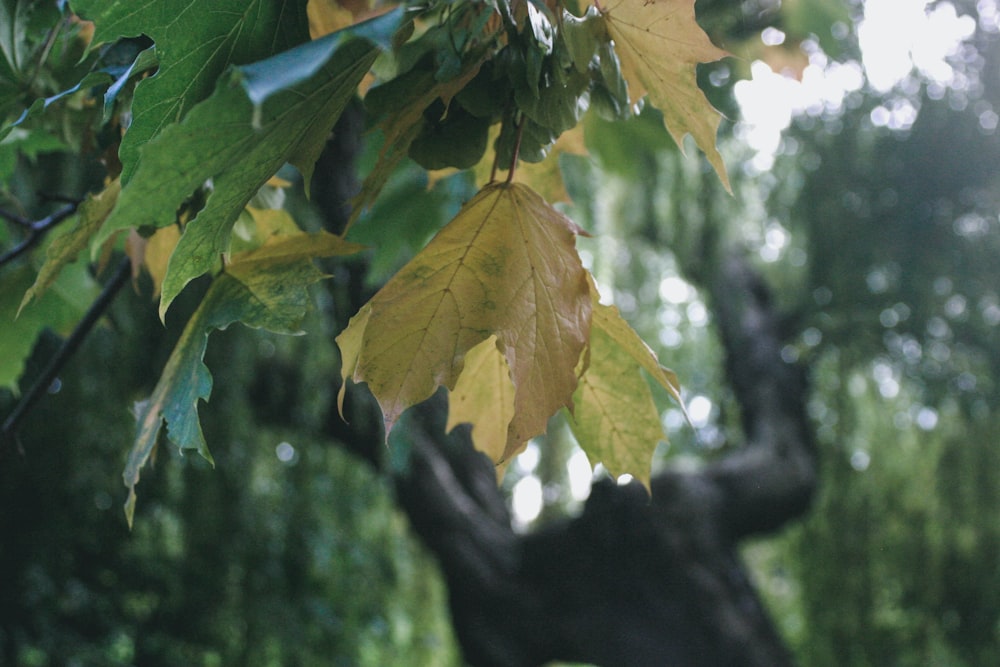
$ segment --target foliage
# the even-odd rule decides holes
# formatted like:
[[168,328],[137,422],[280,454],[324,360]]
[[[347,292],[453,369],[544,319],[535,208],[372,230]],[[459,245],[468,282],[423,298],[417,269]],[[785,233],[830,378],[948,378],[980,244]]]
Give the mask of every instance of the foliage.
[[[287,162],[307,192],[327,135],[360,90],[382,146],[355,202],[354,220],[376,227],[379,196],[407,156],[429,170],[478,167],[490,180],[442,232],[361,311],[341,337],[344,381],[366,382],[383,407],[387,432],[405,408],[424,400],[441,384],[456,394],[452,423],[471,422],[476,445],[501,465],[544,429],[549,417],[562,407],[571,409],[577,435],[595,463],[648,480],[651,452],[665,436],[640,368],[677,398],[676,380],[616,314],[601,306],[574,247],[577,228],[518,177],[519,162],[542,162],[563,134],[575,129],[590,106],[609,119],[627,119],[647,100],[663,111],[663,121],[680,148],[689,133],[725,183],[727,176],[714,140],[720,119],[696,84],[696,65],[724,57],[695,22],[693,0],[624,0],[573,14],[560,4],[528,2],[441,2],[354,9],[352,18],[329,3],[282,0],[223,3],[207,15],[186,2],[161,1],[130,5],[79,0],[60,12],[33,13],[39,3],[5,0],[4,7],[25,28],[71,27],[53,64],[34,47],[35,31],[6,35],[8,120],[2,129],[27,156],[47,145],[26,141],[73,116],[93,133],[92,149],[105,157],[106,185],[80,206],[75,227],[55,240],[24,303],[38,299],[83,249],[95,259],[123,245],[135,268],[151,274],[162,320],[189,283],[208,273],[214,282],[185,328],[152,396],[136,405],[137,433],[125,475],[130,491],[127,514],[131,522],[139,470],[154,453],[164,420],[169,441],[212,460],[198,424],[197,404],[211,395],[211,376],[201,361],[208,331],[234,322],[288,332],[306,301],[302,287],[320,277],[309,260],[361,249],[331,236],[307,236],[294,224],[253,231],[270,207],[252,205]],[[42,67],[67,74],[40,95],[29,72]],[[83,51],[87,67],[77,82],[60,66]],[[644,397],[625,414],[615,409],[635,391]],[[497,381],[461,377],[472,351],[470,368]],[[549,172],[538,187],[559,193]],[[487,340],[500,355],[476,348]],[[324,36],[322,26],[343,26]]]
[[[25,457],[10,456],[0,466],[0,528],[5,536],[0,552],[7,583],[0,588],[0,663],[5,665],[88,664],[110,665],[303,664],[380,666],[389,664],[458,665],[444,604],[445,590],[429,558],[412,537],[386,482],[320,431],[327,412],[323,394],[303,389],[292,410],[283,408],[284,388],[320,386],[322,367],[336,358],[332,339],[318,336],[280,336],[234,327],[217,334],[205,357],[217,380],[211,407],[200,419],[217,459],[226,462],[213,471],[202,459],[162,450],[156,475],[149,476],[142,513],[131,532],[120,519],[118,462],[123,459],[119,433],[133,429],[134,419],[122,406],[148,391],[177,338],[160,324],[145,295],[123,292],[110,313],[115,328],[89,337],[74,363],[61,374],[59,390],[26,418]],[[29,372],[51,352],[57,340],[46,336],[29,362]],[[198,306],[185,294],[175,307],[190,310]],[[6,413],[13,401],[4,395],[0,406]],[[304,326],[318,327],[315,312]],[[258,400],[247,402],[248,389]]]
[[[842,115],[836,132],[825,131],[825,119],[803,119],[794,130],[797,137],[809,136],[808,150],[818,167],[802,177],[795,212],[786,215],[790,228],[804,239],[809,261],[802,272],[801,316],[822,339],[799,348],[814,356],[818,389],[813,408],[826,461],[825,488],[814,516],[788,538],[785,566],[798,575],[799,623],[794,637],[803,661],[812,664],[984,664],[993,660],[997,639],[997,512],[1000,487],[989,473],[998,463],[996,407],[1000,337],[998,322],[996,211],[1000,205],[995,129],[982,122],[983,109],[996,109],[1000,93],[994,73],[1000,51],[994,32],[976,34],[976,58],[954,64],[961,75],[982,85],[971,104],[960,89],[935,92],[933,83],[915,87],[909,98],[919,114],[905,131],[867,127],[867,117],[886,100],[866,97],[856,111]],[[774,197],[772,210],[784,212],[783,193]],[[852,575],[831,574],[833,566]]]
[[[223,2],[209,19],[196,3],[148,2],[131,17],[126,3],[0,0],[0,199],[13,218],[0,227],[0,249],[31,241],[33,249],[0,268],[0,406],[5,416],[55,342],[82,317],[111,254],[125,252],[148,277],[135,282],[142,294],[111,314],[105,334],[54,385],[59,407],[42,405],[24,430],[48,446],[25,442],[26,463],[0,465],[3,535],[0,559],[14,586],[0,588],[0,654],[23,663],[80,660],[147,664],[246,663],[241,645],[265,662],[430,663],[434,638],[432,604],[441,594],[401,529],[381,484],[319,442],[303,446],[284,429],[315,427],[309,401],[324,400],[339,354],[329,343],[343,322],[304,323],[324,336],[250,338],[238,328],[207,334],[234,321],[295,330],[306,284],[321,276],[310,261],[334,243],[304,207],[282,204],[284,192],[301,189],[333,123],[359,90],[371,122],[365,175],[348,239],[370,246],[371,282],[381,283],[429,242],[439,226],[485,228],[494,218],[468,213],[475,204],[526,192],[532,217],[562,225],[567,214],[591,234],[540,249],[570,261],[576,245],[607,306],[592,283],[573,306],[589,311],[582,352],[572,359],[573,393],[547,399],[577,408],[566,419],[593,459],[643,478],[665,422],[675,455],[713,456],[737,420],[723,389],[707,305],[683,276],[701,271],[703,241],[712,234],[759,241],[776,228],[792,239],[777,261],[762,261],[790,314],[788,354],[809,363],[817,386],[811,407],[826,464],[815,515],[804,528],[748,552],[784,631],[804,664],[989,664],[995,655],[997,618],[996,423],[1000,305],[996,290],[996,151],[983,123],[998,105],[995,85],[920,97],[918,123],[904,132],[872,128],[870,115],[884,100],[853,94],[842,112],[802,118],[773,170],[749,185],[741,168],[729,176],[735,197],[726,198],[716,177],[715,116],[693,88],[694,61],[686,60],[673,88],[658,88],[662,62],[643,67],[646,47],[618,46],[654,22],[632,12],[670,13],[668,2],[598,4],[431,2],[371,17],[367,6],[311,2]],[[474,422],[478,445],[503,460],[514,415],[513,361],[499,352],[510,330],[489,321],[427,386],[450,386],[449,427]],[[735,113],[726,85],[752,58],[781,59],[754,43],[769,2],[743,1],[739,12],[708,14],[719,2],[699,0],[699,16],[714,41],[742,59],[699,66],[698,81],[715,107]],[[116,434],[138,430],[129,481],[167,438],[227,461],[210,479],[199,458],[174,458],[145,480],[152,492],[131,538],[109,518],[110,467],[127,449]],[[829,27],[849,18],[840,2],[781,2],[786,51],[815,38],[828,53],[852,51]],[[681,411],[649,409],[677,387],[635,332],[672,363],[693,395],[712,396],[712,413],[696,432],[679,429]],[[26,224],[59,212],[44,195],[83,200],[69,231],[49,240]],[[326,239],[261,272],[240,263],[276,242],[307,238]],[[295,312],[273,317],[256,308],[258,278],[272,297],[291,273]],[[273,399],[287,386],[324,387],[316,395],[274,400],[258,415],[233,393],[242,386]],[[665,97],[694,96],[692,124],[672,122]],[[670,138],[689,130],[710,161],[680,153]],[[963,61],[996,72],[997,50],[983,48]],[[272,454],[275,442],[295,443],[296,464],[281,467]],[[687,1],[680,10],[705,59],[722,55],[695,33]],[[164,326],[144,312],[165,283]],[[125,408],[137,399],[150,428],[141,432]],[[683,300],[661,299],[665,276],[682,287]],[[455,246],[480,262],[490,258],[467,238]],[[217,374],[211,410],[196,411],[213,385],[207,366]],[[510,246],[516,230],[510,223],[497,230]],[[633,106],[644,87],[651,104]],[[401,275],[421,270],[423,255]],[[359,356],[368,334],[352,341]]]

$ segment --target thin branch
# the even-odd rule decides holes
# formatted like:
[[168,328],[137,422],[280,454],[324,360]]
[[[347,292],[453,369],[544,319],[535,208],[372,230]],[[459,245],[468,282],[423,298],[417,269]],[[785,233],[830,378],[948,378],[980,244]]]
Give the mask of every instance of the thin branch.
[[0,216],[12,221],[29,229],[29,234],[23,241],[4,253],[0,257],[0,266],[4,265],[32,248],[42,241],[45,236],[50,230],[70,217],[77,211],[78,203],[74,203],[60,209],[54,213],[37,221],[29,222],[7,212],[0,212]]
[[119,264],[111,278],[75,328],[48,363],[43,371],[24,395],[0,428],[0,442],[5,442],[14,437],[20,422],[48,389],[98,320],[103,316],[119,291],[126,284],[131,273],[131,260],[126,257]]
[[69,204],[78,205],[82,203],[83,199],[77,197],[55,193],[50,193],[40,192],[39,197],[44,201],[49,202]]
[[30,228],[32,227],[32,222],[26,218],[4,209],[0,209],[0,217],[1,217],[21,227]]

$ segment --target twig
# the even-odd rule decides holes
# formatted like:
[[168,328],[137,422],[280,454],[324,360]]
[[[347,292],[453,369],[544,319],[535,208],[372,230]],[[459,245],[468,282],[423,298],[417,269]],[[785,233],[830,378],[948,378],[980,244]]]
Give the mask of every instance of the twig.
[[28,219],[4,209],[0,209],[0,217],[1,217],[21,227],[30,228],[32,227],[32,222]]
[[113,275],[72,332],[49,361],[45,368],[3,423],[0,433],[0,442],[5,443],[15,436],[19,423],[48,389],[67,362],[77,350],[86,336],[96,323],[104,314],[121,288],[126,284],[131,273],[131,260],[126,257],[120,262]]
[[78,202],[59,209],[54,213],[37,221],[31,222],[22,219],[18,216],[5,212],[0,213],[0,216],[29,229],[29,234],[22,242],[0,255],[0,266],[4,265],[32,248],[39,243],[50,230],[74,214],[78,207]]
[[49,202],[69,204],[78,205],[82,203],[83,199],[77,197],[55,193],[50,193],[40,192],[39,197],[44,201]]

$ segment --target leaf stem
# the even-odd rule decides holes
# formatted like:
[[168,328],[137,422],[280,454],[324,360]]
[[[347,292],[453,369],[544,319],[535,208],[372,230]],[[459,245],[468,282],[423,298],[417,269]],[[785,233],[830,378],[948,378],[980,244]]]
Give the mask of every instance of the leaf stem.
[[517,166],[519,157],[519,152],[524,130],[525,119],[523,115],[517,125],[517,132],[510,166],[508,172],[506,183],[509,184],[513,181]]
[[49,361],[42,372],[0,427],[0,443],[5,443],[14,437],[19,424],[26,415],[48,389],[98,320],[103,316],[119,291],[126,283],[131,273],[131,260],[126,257],[119,264],[114,273],[78,324]]

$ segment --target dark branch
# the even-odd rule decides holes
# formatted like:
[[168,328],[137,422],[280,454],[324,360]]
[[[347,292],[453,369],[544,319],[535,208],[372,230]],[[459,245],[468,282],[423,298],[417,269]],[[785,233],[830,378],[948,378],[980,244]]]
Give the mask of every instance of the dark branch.
[[15,437],[19,424],[50,386],[68,361],[73,355],[89,332],[105,313],[119,291],[126,283],[131,273],[131,261],[125,257],[119,264],[114,273],[78,324],[50,360],[42,372],[22,398],[0,428],[0,442],[5,444]]
[[730,252],[715,263],[714,270],[706,281],[715,317],[726,353],[727,377],[740,407],[746,443],[741,450],[708,468],[704,473],[712,484],[724,489],[725,506],[722,511],[733,539],[773,530],[807,511],[817,482],[817,460],[813,433],[807,414],[808,381],[802,366],[785,362],[781,354],[785,341],[781,331],[782,319],[770,302],[770,292],[758,273],[739,255]]
[[9,221],[21,227],[31,229],[33,222],[25,218],[4,209],[0,209],[0,217]]
[[28,251],[41,242],[49,231],[74,214],[78,207],[78,203],[73,203],[60,209],[54,213],[39,220],[32,222],[8,212],[0,212],[0,216],[28,229],[28,235],[22,242],[0,255],[0,267]]

